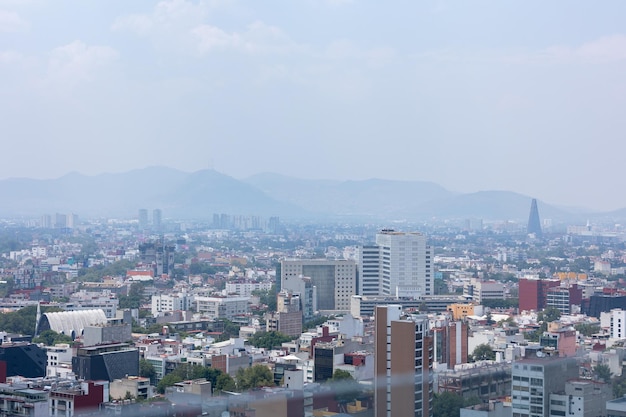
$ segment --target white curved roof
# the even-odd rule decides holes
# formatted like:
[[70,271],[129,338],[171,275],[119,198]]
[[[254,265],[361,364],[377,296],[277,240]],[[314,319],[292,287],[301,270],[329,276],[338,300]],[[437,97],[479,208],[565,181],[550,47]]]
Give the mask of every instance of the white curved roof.
[[106,324],[107,320],[105,313],[102,309],[92,309],[90,310],[83,310],[45,313],[42,315],[42,319],[47,319],[51,329],[58,333],[61,333],[72,337],[73,330],[75,335],[81,335],[84,328],[88,326]]

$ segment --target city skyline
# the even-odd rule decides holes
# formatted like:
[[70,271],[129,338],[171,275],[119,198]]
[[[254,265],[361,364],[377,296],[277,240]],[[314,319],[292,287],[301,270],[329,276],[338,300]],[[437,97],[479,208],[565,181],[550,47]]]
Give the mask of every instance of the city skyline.
[[114,1],[87,3],[70,0],[54,3],[31,0],[22,2],[0,1],[0,109],[4,113],[3,142],[11,151],[0,169],[0,179],[15,177],[56,178],[74,171],[89,175],[166,165],[189,172],[210,167],[239,179],[269,171],[293,177],[356,180],[371,178],[431,181],[457,192],[509,190],[560,204],[604,210],[626,207],[626,198],[609,187],[611,178],[620,178],[624,120],[619,111],[625,104],[626,34],[621,21],[626,5],[612,0],[594,8],[583,2],[521,3],[484,2],[481,6],[441,1],[374,4],[356,0],[307,0],[285,4],[277,1],[249,4],[234,0],[195,1],[169,0],[156,3]]

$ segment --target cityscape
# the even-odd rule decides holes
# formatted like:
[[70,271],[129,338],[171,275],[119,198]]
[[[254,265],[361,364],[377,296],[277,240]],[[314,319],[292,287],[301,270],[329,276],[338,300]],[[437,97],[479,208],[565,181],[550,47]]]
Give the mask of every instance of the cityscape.
[[626,195],[622,190],[626,96],[626,2],[615,0],[592,3],[580,0],[509,2],[496,1],[236,0],[56,0],[0,0],[0,417],[626,417]]
[[623,372],[626,332],[626,265],[625,230],[586,223],[557,228],[552,220],[543,218],[536,199],[527,199],[527,220],[501,222],[472,219],[415,224],[309,223],[270,217],[213,213],[204,221],[182,221],[169,217],[163,208],[139,208],[131,219],[88,219],[76,214],[43,214],[39,218],[2,221],[0,275],[2,344],[0,348],[0,405],[5,416],[153,415],[218,416],[539,416],[618,416],[626,412],[626,385]]

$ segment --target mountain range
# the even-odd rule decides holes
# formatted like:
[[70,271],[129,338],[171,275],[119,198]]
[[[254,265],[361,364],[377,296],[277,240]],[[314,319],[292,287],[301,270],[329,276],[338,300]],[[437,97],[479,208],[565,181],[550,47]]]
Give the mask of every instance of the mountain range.
[[[136,217],[139,208],[161,208],[165,217],[184,219],[210,219],[214,213],[270,216],[275,215],[291,218],[341,218],[395,220],[415,220],[461,218],[481,218],[487,220],[527,220],[532,197],[508,191],[484,191],[463,194],[450,191],[433,182],[374,179],[355,181],[315,180],[299,179],[271,173],[257,174],[241,181],[213,170],[202,170],[190,173],[166,167],[150,167],[127,172],[90,176],[74,173],[55,179],[42,180],[23,178],[0,179],[0,217],[37,217],[45,213],[76,213],[83,217]],[[571,211],[539,201],[539,210],[542,218],[563,219],[584,219],[595,214]],[[626,209],[612,213],[616,215],[626,214]]]

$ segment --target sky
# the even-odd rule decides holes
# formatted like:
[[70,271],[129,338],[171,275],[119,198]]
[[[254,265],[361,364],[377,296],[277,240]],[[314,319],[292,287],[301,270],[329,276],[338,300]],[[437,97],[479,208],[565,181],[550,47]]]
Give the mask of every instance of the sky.
[[239,179],[267,171],[301,178],[353,180],[372,178],[433,181],[453,191],[511,190],[554,204],[606,210],[626,207],[626,194],[622,189],[626,123],[626,1],[553,1],[321,0],[167,0],[159,2],[142,0],[0,0],[0,177],[56,178],[71,172],[93,175],[163,165],[190,172],[210,167]]

